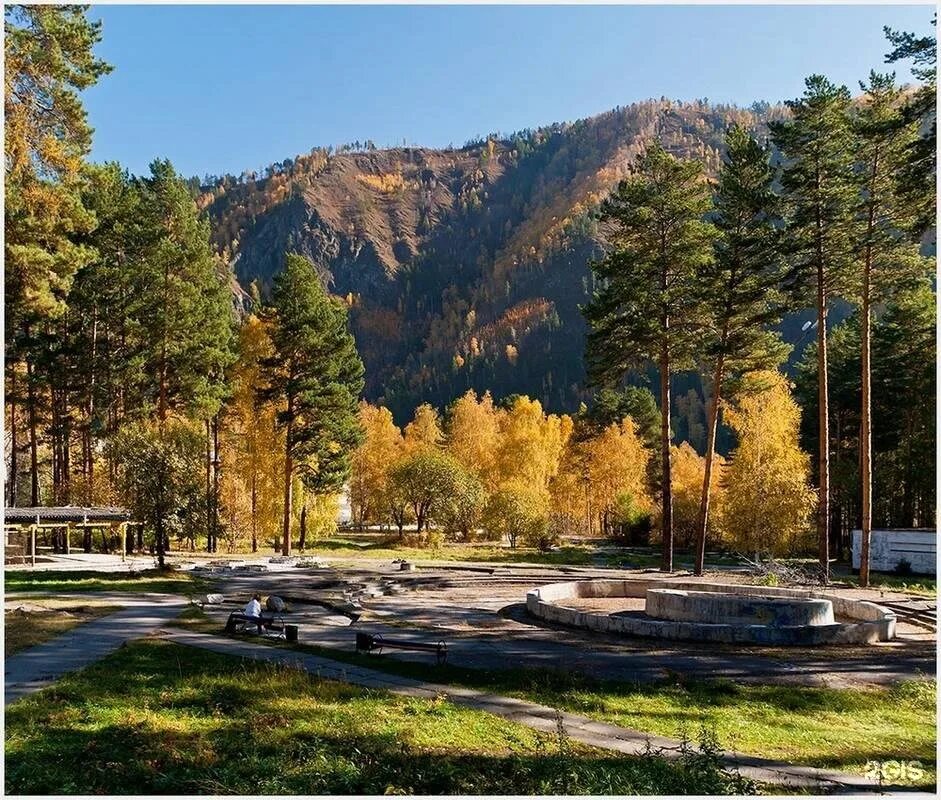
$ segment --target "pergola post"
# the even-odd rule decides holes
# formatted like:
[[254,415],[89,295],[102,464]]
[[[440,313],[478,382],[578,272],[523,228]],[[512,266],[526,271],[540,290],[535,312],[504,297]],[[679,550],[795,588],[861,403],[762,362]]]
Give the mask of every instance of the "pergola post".
[[65,554],[70,555],[71,548],[70,545],[70,540],[72,527],[72,523],[68,522],[65,526]]
[[127,540],[127,522],[121,522],[118,526],[120,541],[121,559],[123,564],[126,562]]
[[37,529],[38,527],[38,516],[37,518],[37,523],[30,526],[30,534],[31,566],[35,568],[36,562]]

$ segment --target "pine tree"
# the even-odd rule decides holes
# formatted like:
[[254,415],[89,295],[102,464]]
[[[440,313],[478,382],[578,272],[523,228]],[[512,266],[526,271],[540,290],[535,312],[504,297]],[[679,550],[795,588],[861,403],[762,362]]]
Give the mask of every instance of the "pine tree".
[[719,174],[713,220],[720,235],[715,244],[715,258],[701,273],[704,300],[709,311],[710,327],[705,356],[712,368],[711,395],[708,403],[705,461],[695,538],[694,573],[702,575],[709,515],[717,427],[721,401],[741,385],[741,377],[749,371],[776,367],[786,356],[786,347],[767,329],[779,321],[784,304],[778,287],[782,276],[781,261],[776,252],[778,216],[777,199],[773,189],[774,173],[770,165],[768,152],[742,126],[732,125],[726,136],[727,154]]
[[670,464],[670,380],[675,371],[689,367],[701,326],[701,308],[695,290],[697,272],[712,259],[713,227],[702,219],[710,207],[710,196],[701,163],[679,160],[667,153],[659,142],[653,142],[634,164],[632,176],[622,182],[602,206],[601,221],[608,226],[610,249],[606,257],[591,266],[601,288],[583,312],[590,327],[587,344],[588,369],[593,381],[612,384],[620,381],[628,370],[641,368],[651,361],[658,365],[660,385],[661,438],[662,570],[673,571],[673,533]]
[[39,425],[43,412],[38,406],[52,382],[40,365],[52,330],[65,311],[65,299],[75,272],[93,259],[94,251],[76,240],[76,235],[94,228],[95,218],[80,202],[84,160],[91,148],[91,131],[79,94],[112,69],[92,52],[100,37],[100,23],[91,23],[86,17],[87,6],[41,6],[11,5],[4,8],[5,98],[5,189],[4,274],[6,393],[13,445],[7,494],[12,505],[17,502],[18,451],[23,447],[18,436],[19,407],[24,405],[29,429],[31,504],[39,503]]
[[[900,195],[904,197],[915,212],[909,229],[917,239],[936,224],[937,163],[936,110],[937,83],[936,78],[936,35],[919,37],[907,32],[899,32],[886,27],[885,34],[894,49],[886,55],[886,64],[908,59],[913,61],[912,74],[923,83],[910,95],[898,120],[900,129],[912,124],[921,128],[922,133],[908,142],[905,162],[896,179]],[[936,27],[936,14],[931,24]]]
[[65,296],[75,271],[92,257],[92,252],[75,242],[71,234],[93,228],[95,218],[82,206],[79,196],[83,163],[91,148],[91,131],[78,92],[93,85],[112,68],[94,55],[93,49],[101,37],[101,25],[86,19],[87,6],[5,6],[5,299],[8,330],[23,323],[24,317],[40,318],[61,313]]
[[339,491],[350,474],[350,453],[361,441],[361,432],[357,416],[357,403],[363,387],[363,366],[348,328],[346,306],[328,296],[313,265],[299,254],[288,254],[284,268],[274,282],[271,337],[275,353],[263,363],[268,370],[266,386],[262,387],[262,397],[279,403],[277,420],[285,435],[283,534],[282,554],[291,553],[292,484],[295,473],[299,474],[307,488],[318,494]]
[[142,221],[139,211],[141,195],[139,184],[115,163],[88,168],[82,203],[96,215],[97,227],[82,240],[96,253],[95,260],[77,272],[67,301],[71,314],[76,404],[80,408],[81,456],[84,504],[94,505],[99,494],[106,491],[106,482],[96,471],[97,441],[113,436],[128,415],[134,415],[142,407],[140,389],[144,379],[139,359],[142,341],[149,335],[142,325],[136,323],[134,312],[142,306],[135,299],[135,281],[142,250]]
[[902,118],[901,91],[895,86],[894,75],[880,75],[872,71],[868,85],[860,84],[865,95],[851,117],[857,160],[856,176],[859,192],[857,214],[859,229],[855,249],[860,275],[859,293],[861,352],[861,401],[859,453],[861,496],[861,543],[860,586],[867,586],[869,578],[869,551],[872,523],[871,321],[871,307],[919,272],[928,274],[927,263],[918,254],[917,247],[902,232],[912,227],[909,202],[899,197],[896,191],[898,174],[906,167],[906,159],[917,136],[914,123],[905,124]]
[[827,348],[827,319],[831,297],[847,288],[852,259],[853,212],[856,200],[852,171],[852,145],[847,116],[851,96],[845,86],[836,86],[821,75],[813,75],[806,80],[806,90],[802,97],[787,103],[792,113],[792,119],[770,124],[773,139],[785,159],[781,180],[785,195],[787,225],[784,237],[790,262],[790,285],[799,303],[814,296],[817,316],[819,396],[818,485],[817,531],[819,563],[825,579],[829,576],[830,479]]
[[882,505],[890,507],[886,513],[895,527],[933,527],[936,523],[936,481],[937,403],[937,295],[930,282],[926,281],[916,289],[900,292],[891,301],[874,326],[872,362],[876,391],[873,398],[874,446],[886,454],[876,488],[882,485]]
[[147,390],[158,420],[165,421],[171,410],[178,410],[207,420],[216,414],[226,393],[225,370],[234,360],[234,316],[229,288],[211,251],[208,220],[200,217],[185,184],[168,161],[155,160],[151,165],[151,177],[140,180],[141,198],[139,212],[143,221],[143,245],[135,275],[135,320],[147,334],[141,338],[144,347],[141,359],[145,374],[154,377]]

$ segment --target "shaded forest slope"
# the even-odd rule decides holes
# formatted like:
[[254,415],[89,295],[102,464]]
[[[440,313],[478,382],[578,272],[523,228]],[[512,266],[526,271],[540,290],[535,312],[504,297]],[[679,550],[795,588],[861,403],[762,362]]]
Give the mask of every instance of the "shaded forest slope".
[[441,406],[468,388],[492,390],[497,397],[520,392],[541,400],[547,409],[573,411],[584,398],[584,324],[578,308],[594,291],[588,261],[600,252],[601,240],[590,215],[648,140],[658,136],[674,155],[702,159],[711,173],[718,168],[724,131],[733,120],[763,130],[768,120],[785,114],[783,107],[756,106],[752,110],[661,100],[636,103],[588,119],[474,141],[459,149],[398,148],[378,150],[369,143],[319,150],[270,166],[263,175],[226,176],[201,189],[199,203],[211,216],[215,246],[229,257],[243,286],[256,279],[264,291],[283,262],[284,251],[297,251],[314,261],[332,291],[348,298],[355,335],[367,369],[367,397],[385,402],[401,420],[422,400]]

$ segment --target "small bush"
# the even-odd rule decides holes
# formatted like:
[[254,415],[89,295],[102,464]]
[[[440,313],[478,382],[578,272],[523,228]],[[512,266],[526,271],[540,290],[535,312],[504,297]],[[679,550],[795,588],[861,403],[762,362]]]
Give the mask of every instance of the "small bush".
[[613,538],[617,543],[627,545],[647,545],[650,541],[650,535],[653,529],[653,519],[650,513],[639,506],[631,494],[624,494],[619,496],[615,502],[612,515],[613,527]]
[[483,519],[484,527],[494,536],[501,538],[506,537],[511,547],[516,547],[518,542],[546,549],[554,539],[549,530],[548,496],[519,482],[508,482],[505,486],[491,495],[484,510]]

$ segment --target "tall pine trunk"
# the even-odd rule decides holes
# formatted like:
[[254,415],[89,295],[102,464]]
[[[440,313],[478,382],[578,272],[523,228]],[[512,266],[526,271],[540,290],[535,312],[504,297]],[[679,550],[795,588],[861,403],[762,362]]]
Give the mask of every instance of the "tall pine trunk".
[[7,484],[8,498],[7,503],[9,508],[16,506],[17,498],[18,445],[16,412],[17,406],[16,388],[17,366],[15,362],[10,365],[10,421],[11,443],[11,454],[10,471]]
[[205,431],[206,435],[205,442],[205,493],[207,552],[212,554],[213,550],[213,522],[212,505],[211,482],[211,465],[212,461],[211,448],[211,426],[210,419],[207,417],[205,421]]
[[38,443],[38,431],[35,384],[35,374],[32,361],[28,356],[26,360],[27,370],[27,400],[28,422],[30,433],[30,448],[31,506],[35,507],[39,505]]
[[[671,426],[670,362],[668,345],[664,343],[661,350],[660,365],[661,438],[662,458],[662,556],[661,571],[673,572],[673,517],[672,482],[670,458]],[[668,327],[668,321],[665,322],[665,331]]]
[[253,553],[257,552],[257,470],[253,468],[251,479],[251,547]]
[[212,496],[213,518],[213,524],[212,528],[213,534],[212,552],[218,552],[218,537],[221,526],[219,517],[220,501],[221,459],[219,444],[219,416],[218,411],[212,418],[213,464]]
[[85,503],[89,506],[94,505],[94,451],[93,422],[95,410],[95,395],[98,323],[97,318],[97,304],[93,307],[92,342],[90,360],[90,370],[88,392],[86,438],[85,470],[86,478],[86,490]]
[[[714,375],[713,393],[709,410],[707,438],[707,445],[705,457],[704,476],[696,534],[694,575],[702,575],[704,570],[704,558],[706,537],[709,515],[711,495],[711,483],[715,454],[715,444],[717,429],[718,411],[721,398],[721,388],[724,377],[724,352],[718,358]],[[723,330],[723,350],[727,331]]]
[[293,463],[291,450],[292,430],[293,425],[289,415],[293,413],[292,403],[289,399],[288,411],[289,417],[286,433],[286,445],[284,471],[284,509],[283,528],[282,555],[287,556],[291,555],[291,531],[292,503],[292,485]]
[[[861,492],[860,525],[861,529],[859,582],[861,587],[867,587],[869,583],[871,530],[872,526],[872,504],[871,493],[872,483],[871,450],[872,431],[871,418],[871,304],[872,233],[874,226],[874,205],[870,203],[868,222],[868,238],[864,261],[862,295],[860,315],[861,337],[861,382],[860,447],[860,470]],[[873,166],[873,179],[877,166]]]
[[817,291],[818,347],[818,478],[819,482],[817,520],[819,562],[825,582],[829,580],[829,413],[828,386],[828,354],[826,325],[827,317],[827,300],[822,259],[818,262]]

